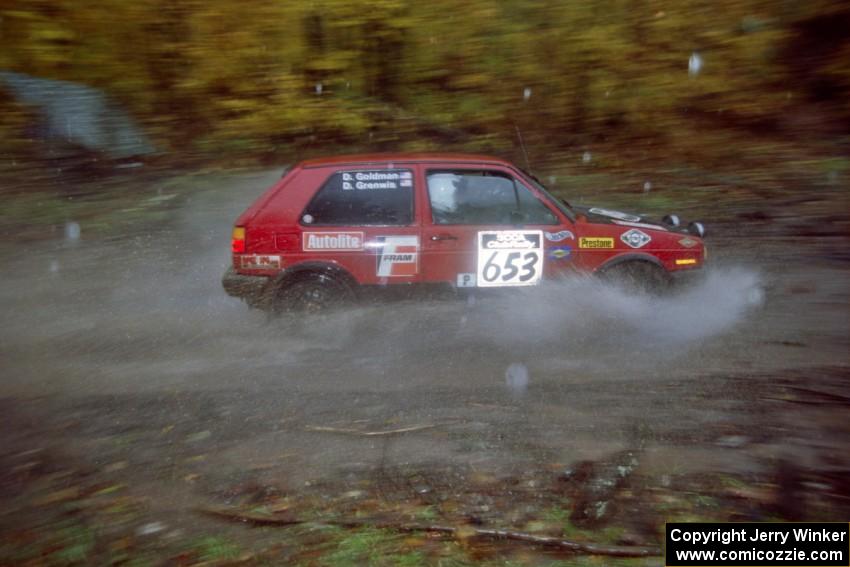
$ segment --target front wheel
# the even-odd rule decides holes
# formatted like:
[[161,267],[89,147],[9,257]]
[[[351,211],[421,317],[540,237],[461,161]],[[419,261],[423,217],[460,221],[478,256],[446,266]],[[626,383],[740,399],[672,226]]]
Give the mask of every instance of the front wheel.
[[274,308],[275,313],[293,312],[298,313],[316,313],[323,312],[340,305],[353,298],[353,292],[349,286],[333,277],[325,274],[317,273],[308,273],[282,285],[275,299]]
[[609,267],[601,271],[599,275],[602,279],[628,293],[634,293],[646,295],[660,295],[668,291],[672,285],[672,279],[668,272],[661,267],[647,261],[629,261]]

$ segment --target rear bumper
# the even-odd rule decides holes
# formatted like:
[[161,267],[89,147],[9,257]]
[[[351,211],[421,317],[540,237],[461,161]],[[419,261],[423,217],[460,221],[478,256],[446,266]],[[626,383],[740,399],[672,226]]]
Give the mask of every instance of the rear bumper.
[[263,276],[249,276],[236,273],[231,266],[225,273],[222,278],[222,284],[225,291],[228,295],[244,300],[250,305],[257,307],[261,307],[267,300],[267,294],[270,278]]

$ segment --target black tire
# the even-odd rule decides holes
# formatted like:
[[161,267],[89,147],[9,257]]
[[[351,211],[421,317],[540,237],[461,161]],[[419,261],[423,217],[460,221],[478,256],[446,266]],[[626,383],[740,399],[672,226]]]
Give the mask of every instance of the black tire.
[[606,268],[599,274],[602,279],[628,293],[647,295],[661,295],[669,291],[672,285],[672,279],[667,271],[662,267],[646,261],[628,261]]
[[353,290],[345,283],[330,275],[316,272],[309,272],[295,276],[293,279],[284,281],[279,289],[274,302],[273,311],[278,314],[283,313],[296,313],[311,314],[324,312],[339,306],[353,299]]

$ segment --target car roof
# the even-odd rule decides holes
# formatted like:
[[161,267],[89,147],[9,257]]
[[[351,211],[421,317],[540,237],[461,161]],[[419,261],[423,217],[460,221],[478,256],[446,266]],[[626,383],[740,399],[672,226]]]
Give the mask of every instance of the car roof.
[[493,156],[461,153],[444,153],[416,152],[414,153],[389,153],[367,154],[356,154],[333,156],[304,160],[299,165],[303,168],[310,168],[348,164],[357,165],[403,163],[480,163],[512,167],[508,161]]

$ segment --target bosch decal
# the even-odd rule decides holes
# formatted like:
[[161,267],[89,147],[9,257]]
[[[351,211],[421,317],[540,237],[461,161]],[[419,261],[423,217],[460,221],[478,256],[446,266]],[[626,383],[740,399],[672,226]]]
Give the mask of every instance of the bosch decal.
[[637,229],[631,229],[620,236],[621,241],[633,248],[640,248],[651,242],[651,237],[645,233]]
[[281,265],[281,257],[278,255],[243,255],[241,258],[241,268],[244,269],[259,270],[280,269]]
[[419,240],[417,236],[386,236],[377,238],[378,247],[377,260],[377,277],[407,277],[416,275],[418,271],[419,251]]
[[574,241],[575,235],[571,231],[567,230],[563,230],[555,233],[548,232],[544,232],[544,235],[547,240],[553,242],[559,242],[564,240],[568,238]]
[[560,260],[566,259],[570,257],[572,249],[568,246],[560,246],[549,249],[548,254],[549,258],[553,259]]
[[362,251],[364,248],[364,232],[305,232],[303,235],[303,251],[309,251],[332,252],[337,251]]
[[614,249],[614,239],[607,237],[581,237],[579,241],[579,248],[586,249]]

